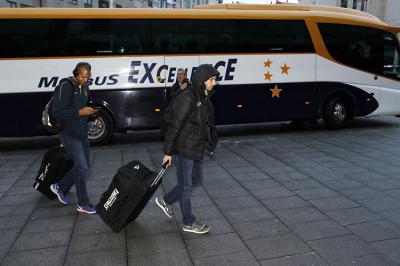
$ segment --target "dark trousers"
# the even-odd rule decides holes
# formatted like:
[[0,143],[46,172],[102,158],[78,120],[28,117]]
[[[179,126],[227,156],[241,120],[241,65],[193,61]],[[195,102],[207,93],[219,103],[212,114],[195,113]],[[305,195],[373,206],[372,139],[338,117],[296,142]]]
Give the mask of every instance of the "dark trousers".
[[171,191],[164,195],[164,200],[166,204],[171,205],[179,199],[180,208],[182,213],[184,225],[190,225],[196,221],[196,217],[192,213],[190,195],[191,197],[192,188],[197,186],[201,184],[203,178],[202,169],[202,162],[183,158],[178,156],[173,156],[173,162],[176,168],[177,174],[177,184]]
[[81,140],[60,134],[60,140],[62,144],[65,148],[70,159],[72,159],[74,163],[72,168],[66,173],[64,177],[59,183],[60,190],[65,194],[66,194],[70,191],[71,187],[75,184],[78,200],[78,204],[81,206],[89,204],[89,199],[87,191],[87,185],[86,185],[90,163],[89,152],[89,144],[87,140]]

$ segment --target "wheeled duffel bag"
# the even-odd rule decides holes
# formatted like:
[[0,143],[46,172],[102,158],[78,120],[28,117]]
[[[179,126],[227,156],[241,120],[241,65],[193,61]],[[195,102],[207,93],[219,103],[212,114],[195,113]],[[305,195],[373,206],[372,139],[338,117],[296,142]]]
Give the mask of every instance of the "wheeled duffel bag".
[[150,170],[139,161],[133,161],[122,167],[119,168],[107,190],[102,195],[100,201],[96,206],[96,210],[102,219],[114,232],[118,232],[137,217],[143,209],[161,182],[161,177],[165,171],[166,167],[163,167],[158,174]]
[[43,157],[41,165],[33,185],[34,188],[39,191],[50,199],[55,199],[56,195],[50,190],[50,185],[62,179],[65,174],[73,165],[73,161],[68,159],[67,157],[65,148],[61,145],[57,145],[46,152]]

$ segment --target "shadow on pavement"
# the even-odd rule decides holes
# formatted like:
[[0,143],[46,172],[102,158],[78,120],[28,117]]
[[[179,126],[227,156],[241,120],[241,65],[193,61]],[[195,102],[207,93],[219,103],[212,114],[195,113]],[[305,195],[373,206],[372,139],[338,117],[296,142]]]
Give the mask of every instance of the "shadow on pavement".
[[[218,132],[220,138],[235,136],[239,136],[248,137],[260,135],[277,134],[299,132],[330,131],[324,128],[322,121],[315,123],[309,123],[307,122],[303,125],[293,124],[290,122],[279,122],[267,123],[247,124],[223,126],[218,126]],[[10,138],[0,138],[0,152],[24,150],[40,150],[49,148],[59,143],[57,136],[40,136],[38,137]],[[140,131],[133,131],[126,134],[115,133],[111,142],[101,147],[107,147],[115,145],[122,145],[138,143],[155,142],[162,142],[162,138],[160,134],[159,130],[142,130]],[[380,118],[359,118],[348,121],[348,124],[344,130],[356,130],[380,128],[384,127],[391,128],[395,128],[400,126],[400,119],[396,117],[382,117]]]

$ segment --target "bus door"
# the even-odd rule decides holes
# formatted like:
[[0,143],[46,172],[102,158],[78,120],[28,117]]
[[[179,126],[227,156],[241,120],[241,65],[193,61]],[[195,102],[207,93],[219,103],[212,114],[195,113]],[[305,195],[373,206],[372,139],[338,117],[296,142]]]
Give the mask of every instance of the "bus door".
[[191,80],[191,75],[192,77],[193,72],[199,64],[199,56],[165,56],[165,65],[167,66],[165,80],[166,78],[165,101],[165,108],[171,100],[171,88],[177,80],[177,75],[178,69],[182,68],[186,71],[188,80]]
[[133,119],[133,128],[152,128],[159,127],[161,120],[161,112],[163,101],[163,96],[165,89],[166,80],[165,79],[168,68],[163,57],[157,56],[159,57],[140,57],[139,60],[134,61],[135,66],[131,66],[131,82],[137,84],[130,92],[129,98],[130,100],[129,108],[131,116]]
[[392,115],[396,115],[400,114],[399,100],[400,98],[400,48],[399,41],[400,39],[399,32],[397,32],[397,40],[396,36],[388,32],[383,32],[383,53],[382,51],[383,58],[381,68],[383,77],[380,77],[379,79],[381,90],[381,99],[380,110],[382,114]]

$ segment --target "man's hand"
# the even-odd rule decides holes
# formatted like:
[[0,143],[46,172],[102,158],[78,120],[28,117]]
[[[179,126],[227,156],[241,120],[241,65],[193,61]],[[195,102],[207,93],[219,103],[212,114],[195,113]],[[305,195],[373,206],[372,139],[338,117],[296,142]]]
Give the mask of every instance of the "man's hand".
[[79,115],[82,116],[89,116],[97,113],[98,111],[98,109],[95,109],[91,107],[85,107],[79,110]]
[[168,168],[170,165],[171,167],[172,160],[172,156],[166,155],[165,154],[162,160],[162,164],[163,166],[167,163]]

